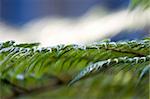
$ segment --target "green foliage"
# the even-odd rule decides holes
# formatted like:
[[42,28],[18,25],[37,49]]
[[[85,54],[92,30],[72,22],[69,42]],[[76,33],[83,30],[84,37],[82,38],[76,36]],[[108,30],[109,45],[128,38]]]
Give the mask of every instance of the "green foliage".
[[[131,63],[129,64],[135,63],[135,65],[142,62],[150,61],[150,55],[149,55],[145,57],[133,57],[135,58],[122,57],[111,59],[106,60],[97,62],[89,65],[90,66],[88,66],[78,74],[75,78],[75,79],[72,80],[70,84],[71,84],[77,81],[78,80],[79,80],[84,77],[84,76],[89,75],[94,72],[100,72],[106,70],[108,68],[110,69],[111,67],[109,66],[116,65],[124,63]],[[149,70],[149,66],[148,66],[144,68],[142,73],[141,74],[140,78],[142,78],[143,75]],[[124,68],[123,65],[122,68]]]
[[133,9],[137,7],[138,6],[140,6],[145,9],[150,7],[150,0],[131,0],[131,8]]
[[[149,83],[150,57],[150,39],[148,38],[144,40],[121,41],[117,42],[112,42],[108,40],[97,42],[92,44],[84,45],[59,45],[52,47],[47,47],[39,48],[38,43],[28,44],[16,44],[12,41],[4,42],[0,43],[0,83],[1,87],[0,92],[0,96],[3,98],[21,98],[22,96],[27,99],[35,97],[34,98],[39,99],[43,97],[48,98],[52,98],[54,97],[58,99],[82,98],[92,99],[90,98],[99,99],[99,98],[106,99],[113,98],[118,99],[137,98],[148,98],[149,87]],[[74,82],[79,81],[76,83]]]

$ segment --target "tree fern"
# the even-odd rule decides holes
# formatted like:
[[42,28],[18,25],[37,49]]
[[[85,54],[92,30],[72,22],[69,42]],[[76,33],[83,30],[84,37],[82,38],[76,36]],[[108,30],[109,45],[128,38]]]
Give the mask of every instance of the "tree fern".
[[[48,92],[45,90],[51,90],[51,93],[47,93],[49,97],[56,96],[57,92],[58,96],[74,97],[76,98],[80,96],[83,98],[91,97],[96,98],[109,98],[112,96],[117,97],[133,98],[136,97],[144,98],[148,97],[148,88],[146,88],[148,85],[148,76],[150,60],[150,41],[148,37],[147,39],[143,40],[122,41],[116,42],[112,42],[109,40],[102,41],[86,45],[60,45],[52,47],[44,47],[40,48],[38,43],[28,44],[17,44],[13,41],[3,42],[0,45],[0,68],[1,90],[1,97],[6,97],[9,93],[11,98],[19,96],[24,95],[28,98],[35,95],[29,93]],[[81,88],[82,92],[87,86],[89,90],[82,95],[79,95],[78,88]],[[76,82],[77,80],[79,84],[68,87],[65,85],[71,85]],[[104,90],[103,94],[98,94],[100,89]],[[80,81],[80,79],[91,76],[90,78]],[[110,96],[106,96],[105,89],[108,89],[108,95]],[[70,90],[69,94],[68,92],[64,93],[65,89],[66,91]],[[118,90],[118,93],[113,93]],[[113,92],[112,88],[115,90],[117,90]],[[130,92],[129,89],[133,89]],[[81,72],[77,74],[80,70]],[[57,89],[55,94],[55,89]],[[92,88],[96,88],[95,90]],[[128,93],[131,92],[131,94]]]

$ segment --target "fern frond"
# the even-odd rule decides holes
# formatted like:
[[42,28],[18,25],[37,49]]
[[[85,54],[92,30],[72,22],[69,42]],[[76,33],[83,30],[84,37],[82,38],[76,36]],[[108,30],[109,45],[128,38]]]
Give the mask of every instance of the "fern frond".
[[[27,94],[34,92],[38,89],[43,90],[48,86],[48,88],[54,86],[63,86],[69,83],[72,79],[72,82],[69,84],[72,84],[81,79],[90,76],[94,77],[90,81],[89,90],[92,86],[94,82],[102,83],[102,80],[106,81],[110,79],[115,82],[117,81],[113,77],[118,79],[118,75],[117,77],[114,76],[122,71],[126,71],[128,77],[125,77],[125,82],[129,81],[128,79],[135,74],[139,75],[134,77],[135,80],[131,81],[131,85],[135,85],[137,79],[139,79],[141,86],[145,83],[144,88],[147,86],[146,82],[147,77],[147,73],[150,62],[150,39],[146,39],[144,40],[120,41],[119,42],[103,41],[98,42],[86,45],[74,45],[76,44],[68,45],[60,45],[48,47],[38,47],[39,43],[25,44],[17,44],[13,41],[4,42],[0,43],[0,79],[2,83],[7,85],[7,89],[11,92],[17,92],[12,89],[17,89],[18,95]],[[93,79],[96,77],[92,74],[99,74],[101,79]],[[78,93],[77,88],[73,87],[68,89],[75,90],[76,93]],[[82,72],[73,79],[72,78],[80,71]],[[5,92],[6,87],[2,86],[3,87],[1,92]],[[64,88],[58,90],[62,93],[64,92]],[[112,75],[112,77],[109,74],[109,72],[117,73]],[[108,82],[108,86],[115,86],[109,83]],[[106,72],[106,75],[100,75],[104,72]],[[98,85],[103,88],[103,85]],[[126,89],[127,90],[131,88],[132,86]],[[144,90],[143,93],[147,93]],[[82,82],[80,87],[83,85]],[[122,90],[120,93],[122,92],[125,94]]]
[[150,70],[150,64],[146,66],[145,66],[140,75],[139,81],[140,80],[145,76],[143,75],[149,74]]
[[[11,42],[13,41],[1,43],[1,45],[3,45],[0,50],[1,56],[0,68],[2,77],[7,74],[11,70],[16,71],[12,74],[16,75],[12,77],[15,77],[17,74],[25,72],[25,75],[29,75],[34,72],[39,75],[39,72],[36,71],[38,71],[44,67],[44,66],[48,68],[54,68],[50,65],[65,65],[66,62],[70,60],[74,61],[79,60],[79,61],[84,60],[86,65],[92,62],[96,62],[96,61],[108,59],[108,57],[113,58],[123,56],[134,56],[141,57],[146,56],[149,52],[150,54],[150,42],[149,40],[145,40],[137,41],[133,40],[135,41],[109,42],[98,42],[93,44],[87,45],[60,45],[52,47],[38,48],[36,47],[38,46],[32,47],[23,47],[22,44],[18,45],[18,43],[16,46],[14,42]],[[33,44],[25,44],[25,46],[30,46]],[[59,68],[63,67],[64,68],[63,66],[56,66]],[[104,53],[105,57],[102,57]],[[77,65],[79,63],[77,63],[73,65]],[[48,64],[50,67],[47,67]],[[68,64],[72,64],[74,63],[70,63]],[[39,70],[36,69],[39,68]],[[107,54],[108,56],[105,55]]]
[[150,6],[150,0],[131,0],[131,8],[133,9],[139,6],[140,6],[144,9],[149,8]]
[[[98,72],[108,69],[106,68],[111,68],[112,65],[116,65],[120,64],[124,63],[122,64],[128,63],[132,64],[134,63],[135,65],[143,62],[147,62],[150,61],[150,55],[149,55],[145,57],[135,57],[131,58],[125,57],[121,57],[113,59],[109,59],[107,60],[101,61],[91,64],[81,71],[70,83],[70,85],[74,83],[84,77],[93,73],[94,72]],[[148,66],[144,68],[140,76],[140,78],[149,70],[149,66]]]

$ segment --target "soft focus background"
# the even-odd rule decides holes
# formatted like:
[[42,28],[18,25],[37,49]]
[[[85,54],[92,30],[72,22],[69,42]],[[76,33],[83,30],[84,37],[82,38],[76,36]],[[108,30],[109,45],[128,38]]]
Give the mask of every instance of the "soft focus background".
[[68,44],[73,43],[86,43],[107,38],[111,38],[113,41],[131,39],[139,39],[143,38],[149,34],[149,30],[150,18],[149,20],[150,11],[143,11],[136,9],[135,11],[129,12],[130,0],[0,0],[0,41],[12,40],[16,40],[18,42],[40,42],[43,46],[47,46],[54,45],[62,43]]
[[48,16],[52,17],[53,16],[59,16],[71,18],[79,17],[83,15],[93,7],[96,6],[100,6],[112,11],[127,7],[129,3],[129,0],[91,0],[0,0],[1,2],[1,18],[6,22],[12,25],[19,26],[24,24],[34,19],[40,18]]

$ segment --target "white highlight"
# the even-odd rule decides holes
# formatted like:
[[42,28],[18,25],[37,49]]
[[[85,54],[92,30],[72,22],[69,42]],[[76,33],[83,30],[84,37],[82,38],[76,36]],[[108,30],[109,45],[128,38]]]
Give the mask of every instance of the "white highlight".
[[44,46],[53,46],[59,44],[71,44],[73,43],[78,44],[82,44],[87,43],[91,41],[95,41],[97,39],[101,39],[108,36],[112,36],[117,34],[119,32],[126,29],[131,29],[142,28],[145,26],[149,26],[150,24],[150,9],[145,10],[143,11],[139,9],[135,9],[137,10],[131,12],[127,9],[121,11],[109,14],[103,16],[99,16],[92,13],[90,13],[78,19],[73,20],[57,18],[51,19],[52,18],[47,18],[34,21],[27,24],[23,27],[20,29],[15,29],[1,23],[0,26],[0,41],[13,40],[17,41],[17,43],[26,42],[39,42]]

